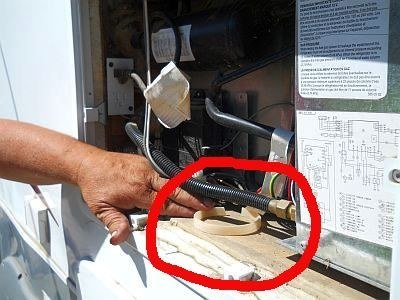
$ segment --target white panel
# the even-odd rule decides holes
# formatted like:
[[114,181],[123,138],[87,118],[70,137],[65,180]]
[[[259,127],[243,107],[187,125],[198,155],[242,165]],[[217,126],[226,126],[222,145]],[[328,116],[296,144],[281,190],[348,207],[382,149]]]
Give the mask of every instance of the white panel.
[[132,80],[128,80],[122,84],[118,81],[120,80],[114,76],[114,72],[116,69],[125,70],[130,69],[131,71],[134,67],[133,59],[113,58],[107,58],[107,89],[108,95],[107,99],[108,107],[108,115],[126,115],[133,114],[134,110],[134,84]]
[[[400,276],[400,210],[398,205],[396,204],[400,203],[400,184],[393,181],[391,177],[392,177],[392,170],[400,170],[400,159],[389,159],[385,161],[385,174],[387,175],[385,179],[385,187],[387,191],[391,193],[391,196],[395,199],[396,203],[395,215],[394,220],[394,237],[392,257],[391,280],[390,300],[400,299],[400,286],[398,283]],[[399,153],[398,157],[400,157],[400,148]]]
[[[81,54],[77,53],[80,49],[80,36],[72,34],[79,33],[77,2],[68,0],[10,0],[0,2],[0,43],[3,55],[0,56],[0,118],[11,118],[43,126],[78,138],[78,118],[82,112],[77,109],[83,105],[77,101],[77,95],[82,95],[82,82],[78,81],[81,76],[80,71]],[[61,216],[61,185],[53,185],[46,187],[40,187],[42,191],[48,194],[53,201],[55,206],[54,211],[58,225],[50,217],[50,226],[52,243],[51,248],[51,254],[58,267],[67,275],[68,267]],[[29,185],[0,180],[0,198],[19,224],[25,224],[24,197],[33,193]]]
[[2,55],[1,48],[0,50],[0,118],[6,118],[17,119],[16,111],[15,110],[12,99],[12,95],[9,86],[8,78]]
[[[72,31],[71,2],[65,0],[61,1],[45,0],[32,1],[26,0],[0,1],[0,39],[12,89],[14,94],[16,106],[20,120],[42,125],[78,137],[74,50]],[[3,101],[0,110],[0,116],[4,117],[15,118],[15,113],[12,112],[12,101],[5,75],[4,66],[1,61],[0,78],[0,97],[6,101],[3,111]]]

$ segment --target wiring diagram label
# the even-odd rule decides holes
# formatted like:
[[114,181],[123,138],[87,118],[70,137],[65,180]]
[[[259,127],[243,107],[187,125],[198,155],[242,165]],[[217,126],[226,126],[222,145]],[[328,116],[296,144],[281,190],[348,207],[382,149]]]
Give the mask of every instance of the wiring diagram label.
[[[152,33],[151,37],[152,49],[153,56],[157,63],[168,63],[174,59],[175,49],[176,49],[174,32],[173,32],[172,28],[167,28],[165,29],[160,29],[157,33]],[[187,61],[195,61],[195,58],[192,52],[190,41],[191,24],[178,27],[180,32],[182,44],[181,55],[180,61],[184,62]]]
[[[297,111],[297,125],[298,168],[308,180],[318,203],[322,219],[323,228],[344,234],[353,237],[390,247],[392,243],[394,209],[395,203],[391,196],[385,192],[383,187],[384,165],[385,159],[397,157],[400,140],[400,114],[345,112]],[[310,225],[310,218],[302,195],[300,195],[300,205],[301,221]]]
[[298,23],[298,48],[298,83],[300,95],[305,98],[365,99],[376,100],[385,97],[387,93],[389,12],[389,0],[299,0],[297,5]]

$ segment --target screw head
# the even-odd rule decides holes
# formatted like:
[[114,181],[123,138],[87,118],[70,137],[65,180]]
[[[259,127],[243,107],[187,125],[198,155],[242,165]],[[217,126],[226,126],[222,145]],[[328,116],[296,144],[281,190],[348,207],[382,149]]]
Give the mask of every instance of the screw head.
[[301,248],[304,249],[307,247],[308,243],[307,241],[301,241],[300,244]]
[[396,169],[392,171],[392,178],[394,182],[399,183],[400,183],[400,170],[398,169]]

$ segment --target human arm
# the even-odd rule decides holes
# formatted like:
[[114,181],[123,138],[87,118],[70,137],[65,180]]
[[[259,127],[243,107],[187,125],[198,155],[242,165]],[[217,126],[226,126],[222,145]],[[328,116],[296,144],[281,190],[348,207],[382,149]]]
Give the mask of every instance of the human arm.
[[[90,209],[108,228],[112,235],[111,244],[118,244],[126,240],[131,232],[128,220],[125,215],[126,211],[135,207],[145,209],[150,207],[157,193],[167,181],[159,176],[151,167],[145,158],[135,155],[108,152],[81,142],[73,138],[51,130],[25,123],[15,121],[0,119],[0,177],[11,180],[37,185],[43,185],[61,183],[69,183],[80,187],[83,197]],[[176,189],[164,206],[162,214],[174,216],[192,216],[196,210],[203,210],[211,207],[211,203],[204,203],[180,189]]]

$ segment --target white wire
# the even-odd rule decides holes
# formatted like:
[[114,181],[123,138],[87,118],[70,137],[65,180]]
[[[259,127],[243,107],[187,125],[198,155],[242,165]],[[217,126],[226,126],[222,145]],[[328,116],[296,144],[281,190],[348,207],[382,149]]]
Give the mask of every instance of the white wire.
[[294,189],[295,185],[295,181],[292,181],[291,184],[290,189],[291,199],[294,205],[296,206],[295,195]]
[[6,75],[8,83],[10,93],[12,101],[15,114],[16,120],[19,121],[19,115],[17,110],[16,101],[15,99],[13,90],[10,77],[9,74],[7,65],[1,42],[0,43],[0,50],[3,62]]

